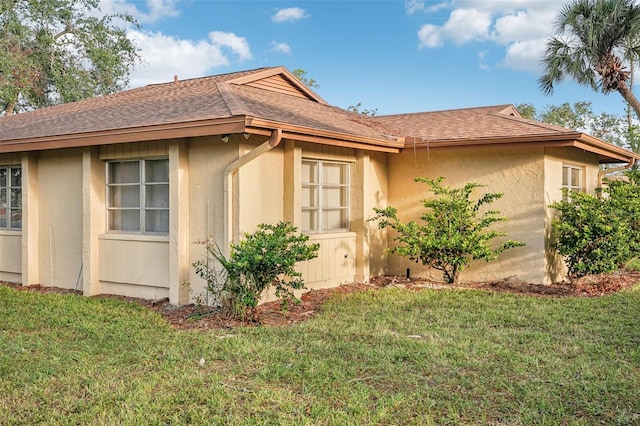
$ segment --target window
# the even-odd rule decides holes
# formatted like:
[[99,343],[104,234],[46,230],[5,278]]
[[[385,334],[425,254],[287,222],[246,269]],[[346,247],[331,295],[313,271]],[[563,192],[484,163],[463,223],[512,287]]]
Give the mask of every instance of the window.
[[0,166],[0,229],[5,229],[18,230],[22,228],[22,172],[20,166]]
[[320,232],[348,230],[349,226],[349,165],[345,163],[309,160],[303,160],[302,165],[302,230],[306,232]]
[[108,231],[117,231],[147,233],[168,233],[169,225],[169,164],[167,159],[150,159],[148,160],[120,161],[109,162],[107,170],[107,195]]
[[563,165],[562,184],[562,188],[566,188],[572,191],[582,191],[582,167],[569,165]]

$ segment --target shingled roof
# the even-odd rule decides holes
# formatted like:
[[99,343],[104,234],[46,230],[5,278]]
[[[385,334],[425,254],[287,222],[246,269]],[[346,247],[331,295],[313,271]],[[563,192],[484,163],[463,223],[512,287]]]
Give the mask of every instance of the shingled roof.
[[632,157],[640,158],[638,155],[578,131],[522,118],[513,104],[482,107],[373,117],[376,122],[389,128],[395,135],[404,137],[406,147],[430,147],[493,145],[510,143],[533,144],[548,146],[573,146],[599,154],[601,163],[629,162]]
[[284,67],[271,67],[200,78],[151,85],[114,94],[0,118],[0,153],[129,142],[239,133],[247,133],[269,136],[274,129],[281,129],[283,138],[397,153],[403,147],[473,146],[482,144],[529,143],[548,146],[573,146],[599,154],[601,162],[628,162],[640,156],[580,132],[521,118],[516,109],[511,105],[368,117],[331,106]]
[[277,127],[299,136],[306,135],[306,139],[325,141],[332,139],[372,145],[382,149],[388,148],[397,151],[402,145],[397,139],[353,119],[353,113],[331,106],[301,83],[282,66],[248,71],[146,86],[118,93],[0,118],[0,152],[51,148],[144,140],[243,132],[265,134]]

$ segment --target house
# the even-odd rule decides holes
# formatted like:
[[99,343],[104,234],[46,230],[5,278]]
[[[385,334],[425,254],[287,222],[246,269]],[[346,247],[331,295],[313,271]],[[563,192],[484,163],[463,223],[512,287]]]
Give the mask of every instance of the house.
[[463,273],[462,280],[514,277],[526,281],[551,283],[563,276],[562,263],[549,248],[550,214],[549,204],[561,198],[561,186],[590,191],[597,185],[599,163],[633,163],[638,155],[581,133],[520,118],[512,105],[368,118],[330,105],[281,66],[146,86],[111,95],[0,118],[0,280],[78,289],[86,295],[115,294],[153,299],[168,297],[173,304],[184,304],[203,291],[204,283],[194,272],[191,264],[207,255],[202,241],[213,239],[223,248],[260,224],[288,220],[320,244],[319,257],[301,266],[307,288],[331,287],[383,274],[403,274],[410,267],[413,275],[431,273],[412,262],[385,253],[393,237],[369,221],[375,207],[396,206],[405,219],[419,215],[420,200],[430,195],[412,178],[445,176],[449,185],[474,180],[506,195],[493,206],[511,219],[502,229],[528,245],[505,253],[494,264],[477,263]]

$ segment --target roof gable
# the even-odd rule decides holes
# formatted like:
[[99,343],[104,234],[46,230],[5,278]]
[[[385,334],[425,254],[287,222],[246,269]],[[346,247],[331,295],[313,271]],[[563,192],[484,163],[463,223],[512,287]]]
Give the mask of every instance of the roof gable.
[[331,106],[307,87],[296,77],[282,66],[183,80],[175,79],[170,82],[145,86],[117,93],[0,118],[0,152],[8,152],[136,141],[152,138],[163,139],[233,133],[251,133],[262,134],[275,127],[295,131],[296,136],[311,135],[319,141],[321,133],[326,143],[338,144],[346,141],[399,149],[402,143],[362,123],[352,120],[348,112]]
[[257,72],[241,76],[227,81],[227,83],[252,87],[269,91],[276,92],[299,97],[315,101],[325,105],[329,105],[322,98],[310,89],[284,67],[275,67],[257,70]]

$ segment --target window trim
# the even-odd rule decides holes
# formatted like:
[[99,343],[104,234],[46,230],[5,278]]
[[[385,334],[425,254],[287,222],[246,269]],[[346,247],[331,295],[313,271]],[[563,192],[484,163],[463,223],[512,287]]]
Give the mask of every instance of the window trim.
[[[105,179],[106,193],[105,205],[106,221],[106,232],[110,234],[123,234],[140,235],[163,236],[169,234],[169,225],[166,231],[147,231],[146,211],[157,211],[162,210],[170,214],[170,206],[164,207],[146,207],[146,192],[147,186],[163,185],[167,185],[167,203],[169,203],[170,195],[170,175],[166,182],[146,182],[146,162],[151,161],[164,160],[169,162],[168,157],[162,156],[157,157],[116,159],[106,161]],[[111,183],[110,178],[110,164],[115,163],[126,163],[129,162],[137,162],[140,166],[138,172],[138,183]],[[116,187],[124,187],[127,186],[135,186],[139,187],[139,207],[113,207],[110,205],[111,195],[111,188]],[[118,229],[111,229],[110,211],[125,211],[127,210],[134,210],[139,212],[139,229],[134,231]]]
[[[584,186],[584,167],[579,165],[573,164],[564,163],[562,166],[562,188],[565,188],[571,191],[583,192]],[[577,184],[573,182],[571,170],[577,170],[579,173],[578,179],[579,181]],[[565,169],[566,170],[570,171],[567,173],[568,181],[567,185],[564,182]]]
[[[316,200],[317,207],[305,207],[304,203],[301,203],[301,212],[317,211],[318,222],[316,229],[302,229],[302,233],[309,234],[338,233],[350,231],[351,203],[351,163],[344,161],[327,160],[314,158],[303,157],[301,164],[308,163],[312,163],[317,165],[317,174],[316,178],[319,182],[308,182],[301,178],[301,188],[310,187],[317,187]],[[346,169],[344,174],[346,181],[338,184],[326,184],[322,181],[323,177],[322,169],[326,164],[344,166]],[[325,188],[329,189],[342,188],[346,188],[346,204],[329,208],[324,206],[323,199],[323,192]],[[334,228],[327,228],[323,220],[323,212],[326,210],[338,211],[337,210],[345,211],[346,215],[345,222],[346,227]]]
[[[24,185],[24,182],[22,174],[22,166],[18,164],[14,164],[10,165],[0,165],[0,169],[4,169],[7,171],[6,178],[6,182],[4,186],[0,187],[0,190],[6,190],[6,199],[5,214],[6,226],[0,226],[0,230],[5,231],[19,231],[23,230],[22,221],[23,208],[22,203],[22,193]],[[12,184],[11,169],[21,169],[20,178],[20,186],[14,187]],[[13,189],[19,189],[20,193],[19,207],[13,207],[11,193]],[[15,212],[20,212],[20,227],[15,227],[11,226],[11,215]]]

